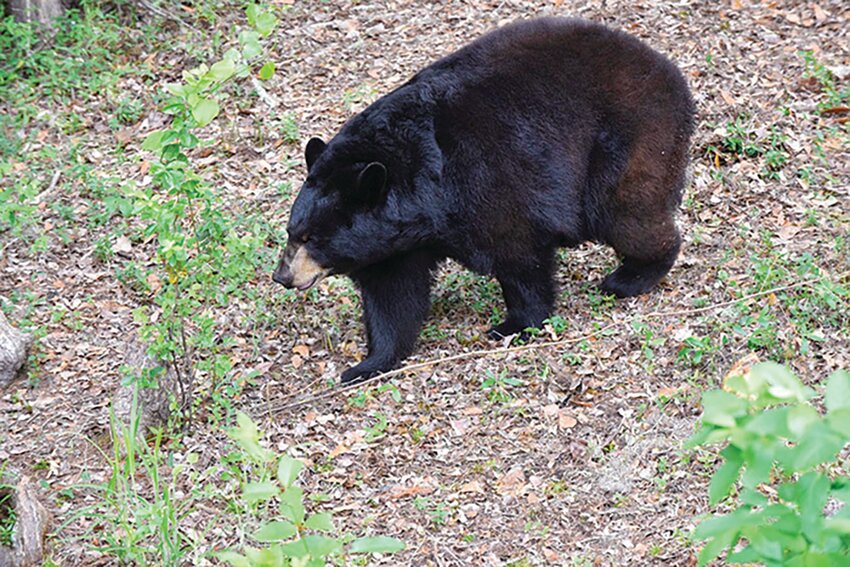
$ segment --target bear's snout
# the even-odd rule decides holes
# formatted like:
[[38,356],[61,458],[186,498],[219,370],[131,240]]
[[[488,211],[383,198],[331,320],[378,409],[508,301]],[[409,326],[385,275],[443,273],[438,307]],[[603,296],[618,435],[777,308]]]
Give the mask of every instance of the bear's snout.
[[330,270],[322,267],[314,260],[304,245],[290,241],[285,248],[281,256],[279,263],[272,276],[273,281],[289,288],[296,288],[302,291],[308,289],[324,277],[329,274]]

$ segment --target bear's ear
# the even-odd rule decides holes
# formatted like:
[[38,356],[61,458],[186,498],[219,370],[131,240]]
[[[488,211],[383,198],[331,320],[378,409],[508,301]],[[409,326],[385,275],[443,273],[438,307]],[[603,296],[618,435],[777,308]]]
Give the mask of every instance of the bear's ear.
[[311,169],[316,160],[325,149],[327,147],[324,141],[317,137],[313,137],[308,142],[305,151],[305,157],[308,169]]
[[387,172],[385,166],[378,162],[371,162],[358,174],[354,193],[358,199],[370,205],[376,205],[382,200],[385,195],[386,190]]

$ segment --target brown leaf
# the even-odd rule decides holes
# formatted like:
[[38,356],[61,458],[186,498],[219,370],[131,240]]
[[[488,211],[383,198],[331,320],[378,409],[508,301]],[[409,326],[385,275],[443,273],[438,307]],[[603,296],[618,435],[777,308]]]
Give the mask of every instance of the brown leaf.
[[156,274],[152,273],[147,276],[146,281],[152,292],[157,292],[162,287],[162,283],[159,277]]
[[461,493],[484,493],[484,490],[481,484],[478,480],[474,480],[464,484],[459,487],[458,492]]
[[411,486],[406,486],[399,484],[391,488],[390,491],[389,498],[395,500],[402,498],[418,495],[430,494],[434,491],[434,487],[429,485],[421,484],[414,484]]
[[558,414],[561,409],[558,404],[550,404],[543,407],[543,413],[545,417],[550,418],[554,417]]
[[723,89],[720,89],[720,94],[723,99],[728,105],[733,106],[737,104],[737,102],[733,96],[727,91]]
[[132,243],[127,237],[122,235],[118,237],[112,247],[113,252],[117,254],[129,254],[132,250]]
[[302,357],[296,354],[291,357],[290,362],[295,369],[299,368],[303,365],[303,361]]
[[297,354],[304,358],[309,358],[310,354],[310,350],[308,346],[303,344],[293,347],[292,351]]
[[569,429],[573,427],[577,424],[577,420],[572,416],[565,410],[561,410],[558,415],[558,422],[559,428],[564,429]]
[[497,482],[497,490],[500,494],[516,496],[522,493],[526,485],[524,473],[521,468],[515,468],[510,471],[499,479]]

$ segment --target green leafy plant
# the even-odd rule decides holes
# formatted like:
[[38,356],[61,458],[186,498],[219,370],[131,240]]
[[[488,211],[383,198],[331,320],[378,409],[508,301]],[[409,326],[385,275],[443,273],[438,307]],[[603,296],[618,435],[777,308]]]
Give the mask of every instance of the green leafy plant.
[[[149,309],[141,308],[136,313],[142,339],[149,345],[151,353],[174,368],[184,392],[192,392],[196,373],[201,372],[209,378],[205,390],[216,403],[213,407],[230,407],[230,385],[225,380],[232,370],[232,361],[223,351],[229,341],[217,324],[216,309],[226,305],[255,274],[267,232],[259,225],[245,227],[223,212],[216,192],[191,166],[189,153],[203,143],[196,133],[218,116],[225,86],[235,79],[249,76],[257,66],[260,79],[269,79],[274,72],[274,65],[256,61],[264,52],[260,41],[272,32],[277,20],[271,12],[253,4],[248,6],[246,13],[251,29],[238,33],[240,49],[230,48],[220,60],[210,65],[203,64],[184,73],[183,82],[166,86],[169,96],[162,109],[173,117],[169,128],[149,133],[142,148],[158,156],[151,164],[152,186],[132,192],[138,217],[146,223],[140,237],[155,241],[157,262],[163,284],[154,296],[154,303],[163,316],[152,317]],[[184,423],[189,421],[192,405],[189,399],[176,400],[183,413]]]
[[326,512],[308,513],[304,504],[304,491],[296,482],[304,464],[288,455],[279,456],[260,444],[261,434],[256,424],[245,414],[237,413],[237,426],[228,433],[239,447],[248,472],[242,479],[242,500],[248,509],[272,509],[271,503],[276,501],[278,514],[261,524],[250,537],[264,548],[247,546],[239,552],[229,550],[217,554],[218,558],[236,567],[287,566],[322,566],[329,560],[350,554],[393,553],[405,549],[405,544],[399,540],[385,536],[363,537],[355,539],[348,535],[334,536],[337,531],[331,514]]
[[[850,373],[838,370],[827,379],[823,401],[826,410],[823,414],[810,402],[816,393],[783,366],[768,362],[754,365],[749,371],[728,375],[723,389],[704,392],[702,425],[686,445],[692,448],[720,442],[726,444],[720,454],[724,462],[713,475],[709,487],[709,503],[714,506],[727,497],[740,479],[741,488],[732,504],[737,506],[731,513],[716,515],[701,522],[694,531],[694,539],[707,541],[699,556],[699,564],[704,565],[725,551],[728,563],[761,563],[768,566],[814,566],[847,565],[850,557],[850,478],[834,460],[850,439]],[[825,509],[830,502],[843,504],[837,511],[826,513]]]
[[488,392],[488,399],[494,403],[506,403],[512,400],[513,396],[509,390],[512,387],[519,386],[523,384],[522,380],[508,376],[508,370],[504,369],[498,375],[487,369],[485,376],[481,383],[481,389]]

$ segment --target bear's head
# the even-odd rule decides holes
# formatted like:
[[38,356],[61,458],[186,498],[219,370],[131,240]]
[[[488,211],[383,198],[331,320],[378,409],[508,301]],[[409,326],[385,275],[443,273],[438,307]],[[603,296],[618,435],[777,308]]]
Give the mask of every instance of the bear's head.
[[370,145],[343,135],[338,135],[328,144],[317,138],[310,139],[305,152],[308,175],[292,207],[287,229],[288,240],[272,279],[287,287],[306,290],[329,274],[347,274],[376,263],[404,249],[418,231],[410,228],[418,215],[405,214],[404,210],[409,208],[399,195],[400,191],[380,157]]

